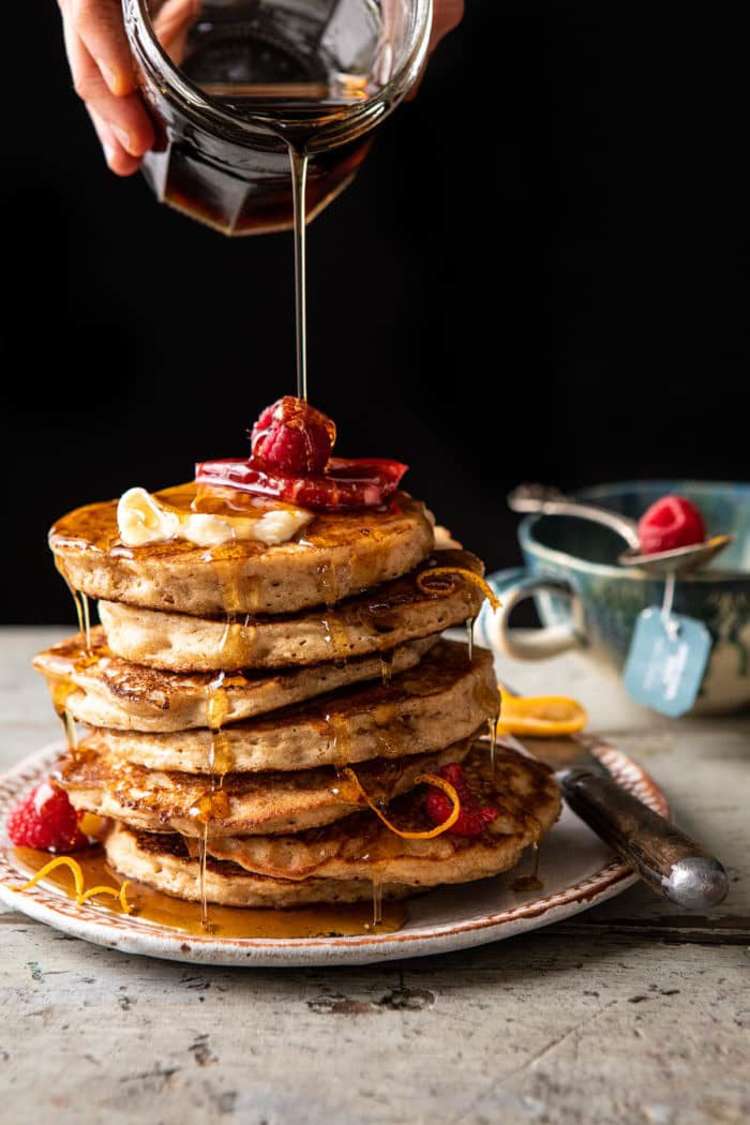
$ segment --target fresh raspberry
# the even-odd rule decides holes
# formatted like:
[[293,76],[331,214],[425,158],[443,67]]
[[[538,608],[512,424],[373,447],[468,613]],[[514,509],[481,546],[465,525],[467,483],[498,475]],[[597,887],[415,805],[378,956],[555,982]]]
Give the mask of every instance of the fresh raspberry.
[[[499,814],[498,810],[492,806],[481,806],[470,789],[462,766],[456,762],[442,767],[437,774],[451,784],[456,790],[460,799],[461,810],[455,824],[445,833],[463,837],[476,837],[482,834],[486,827],[496,819]],[[429,789],[425,799],[425,811],[432,822],[436,825],[440,825],[448,819],[453,807],[451,800],[445,793],[433,786]]]
[[252,461],[261,468],[298,476],[313,476],[322,474],[326,467],[336,438],[336,427],[332,420],[303,400],[290,396],[285,396],[263,411],[254,426],[251,435]]
[[22,799],[11,811],[7,824],[7,834],[14,845],[54,852],[66,853],[88,846],[88,841],[78,827],[78,814],[71,804],[66,792],[49,780],[39,785]]
[[703,542],[706,538],[706,528],[700,511],[689,499],[676,495],[669,495],[661,498],[649,507],[638,523],[638,532],[641,550],[645,555],[680,548]]

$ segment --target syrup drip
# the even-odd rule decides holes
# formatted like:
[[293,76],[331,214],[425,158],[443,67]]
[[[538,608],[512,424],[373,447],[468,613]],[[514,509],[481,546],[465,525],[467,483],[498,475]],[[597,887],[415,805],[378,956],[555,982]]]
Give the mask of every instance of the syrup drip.
[[[227,736],[221,729],[230,711],[229,699],[224,685],[226,673],[222,672],[208,686],[207,720],[211,735],[208,764],[210,777],[210,790],[197,801],[190,812],[203,823],[203,831],[199,841],[199,886],[201,913],[201,926],[208,932],[212,932],[209,916],[206,888],[206,871],[208,848],[209,825],[211,820],[227,816],[229,812],[229,800],[222,787],[225,773],[231,768],[232,760]],[[231,623],[228,617],[227,633]]]
[[346,718],[333,712],[326,712],[324,718],[331,756],[333,763],[343,765],[349,762],[351,755],[351,740],[348,722]]
[[83,632],[86,654],[91,655],[91,630],[90,609],[88,596],[81,591],[78,592],[81,604],[84,627]]
[[469,663],[471,664],[473,660],[473,639],[474,617],[468,617],[465,622],[467,642],[468,658]]
[[208,818],[204,823],[203,832],[199,840],[199,851],[198,855],[199,869],[200,918],[201,929],[208,933],[212,932],[209,916],[206,888],[206,883],[208,832]]
[[383,897],[383,891],[382,874],[379,872],[372,875],[372,928],[376,928],[382,923]]
[[56,679],[49,682],[54,710],[61,720],[69,752],[75,754],[78,748],[78,736],[74,718],[67,705],[67,699],[78,689],[71,679]]
[[497,741],[497,719],[491,716],[487,721],[488,722],[489,742],[490,764],[491,773],[493,778],[495,777],[496,751]]
[[380,653],[380,659],[381,679],[383,686],[387,686],[391,683],[393,668],[394,650],[389,650]]
[[534,865],[531,873],[527,875],[517,877],[512,884],[512,889],[517,892],[534,891],[539,891],[543,889],[544,885],[539,877],[539,873],[541,850],[537,841],[532,846],[534,850]]
[[57,556],[55,562],[58,571],[63,578],[74,601],[79,634],[83,637],[86,653],[91,653],[91,629],[89,603],[87,595],[75,589],[69,577],[64,564]]
[[235,615],[229,612],[226,616],[225,625],[219,641],[219,651],[224,654],[229,645],[232,627],[235,623]]
[[[297,909],[245,908],[211,905],[211,925],[213,935],[219,938],[250,938],[299,939],[329,936],[361,935],[373,932],[372,919],[373,909],[370,901],[353,904],[318,905]],[[142,921],[167,927],[177,933],[202,939],[207,934],[201,922],[201,905],[164,894],[141,883],[130,881],[127,896],[134,909],[129,917],[134,926]],[[120,876],[108,867],[102,848],[98,847],[75,853],[83,870],[86,886],[119,881]],[[408,913],[404,902],[386,902],[383,909],[382,920],[375,929],[380,933],[392,933],[401,929]],[[49,853],[16,847],[13,855],[25,871],[36,872],[49,862]],[[76,897],[69,871],[63,869],[54,871],[44,878],[43,885],[52,885],[72,900]],[[122,914],[121,903],[109,897],[95,902],[98,911]]]
[[224,775],[232,769],[233,757],[228,737],[222,729],[230,710],[229,698],[225,686],[225,673],[221,672],[209,685],[207,705],[207,721],[211,734],[208,765],[212,780],[212,788],[215,788],[215,782],[217,778],[222,786]]
[[339,594],[335,571],[330,563],[323,563],[317,569],[319,597],[328,612],[321,618],[321,623],[325,644],[330,647],[332,658],[338,661],[344,661],[349,653],[349,640],[347,631],[338,618],[334,608],[339,598]]

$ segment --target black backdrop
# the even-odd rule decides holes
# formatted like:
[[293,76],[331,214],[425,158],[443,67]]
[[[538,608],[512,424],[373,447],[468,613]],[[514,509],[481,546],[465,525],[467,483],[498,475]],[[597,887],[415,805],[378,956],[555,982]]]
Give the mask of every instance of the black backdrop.
[[[396,456],[412,464],[408,485],[493,567],[515,561],[514,518],[504,510],[504,492],[522,478],[573,485],[636,476],[747,477],[748,333],[748,207],[746,26],[728,10],[690,17],[684,8],[580,3],[506,5],[494,0],[469,0],[466,20],[436,53],[417,99],[390,119],[353,187],[309,228],[311,397],[338,421],[342,453]],[[14,6],[3,136],[3,463],[12,519],[6,524],[1,622],[70,621],[70,604],[45,548],[45,528],[60,512],[138,483],[150,488],[188,478],[194,459],[243,451],[245,430],[263,404],[294,388],[291,245],[285,234],[232,242],[156,204],[140,178],[119,182],[108,173],[67,75],[53,0]]]

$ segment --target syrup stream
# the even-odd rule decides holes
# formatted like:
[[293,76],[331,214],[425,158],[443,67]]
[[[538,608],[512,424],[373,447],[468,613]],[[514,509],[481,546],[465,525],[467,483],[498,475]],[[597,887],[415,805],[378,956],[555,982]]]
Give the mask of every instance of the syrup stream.
[[290,144],[289,151],[292,178],[294,223],[295,298],[296,340],[297,397],[307,401],[307,361],[306,300],[306,191],[308,164],[308,156],[298,151]]
[[497,717],[491,717],[486,721],[488,722],[489,734],[490,764],[492,777],[495,777],[496,754],[497,736]]
[[383,883],[381,874],[379,872],[372,875],[372,905],[373,909],[372,926],[374,928],[378,927],[382,922]]
[[466,632],[466,640],[468,652],[468,658],[470,664],[473,660],[473,639],[474,617],[468,617],[465,622]]

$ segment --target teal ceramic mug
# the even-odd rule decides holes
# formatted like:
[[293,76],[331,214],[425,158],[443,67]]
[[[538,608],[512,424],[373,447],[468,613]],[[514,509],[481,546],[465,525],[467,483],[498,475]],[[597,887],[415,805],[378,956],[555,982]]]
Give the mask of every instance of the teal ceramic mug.
[[[523,519],[518,532],[525,566],[489,575],[489,582],[502,600],[502,608],[494,614],[486,604],[477,627],[480,639],[501,654],[524,660],[539,660],[574,648],[621,672],[629,650],[636,619],[644,608],[663,605],[664,581],[635,568],[622,568],[616,561],[624,546],[621,539],[605,527],[572,517],[532,515]],[[732,712],[750,704],[750,485],[706,482],[650,481],[605,485],[578,492],[575,496],[638,519],[653,501],[670,492],[687,496],[701,508],[709,534],[734,533],[736,541],[704,570],[677,579],[673,611],[702,621],[712,634],[712,650],[694,712]],[[510,621],[514,608],[526,598],[533,598],[543,627],[535,631],[514,629]]]

